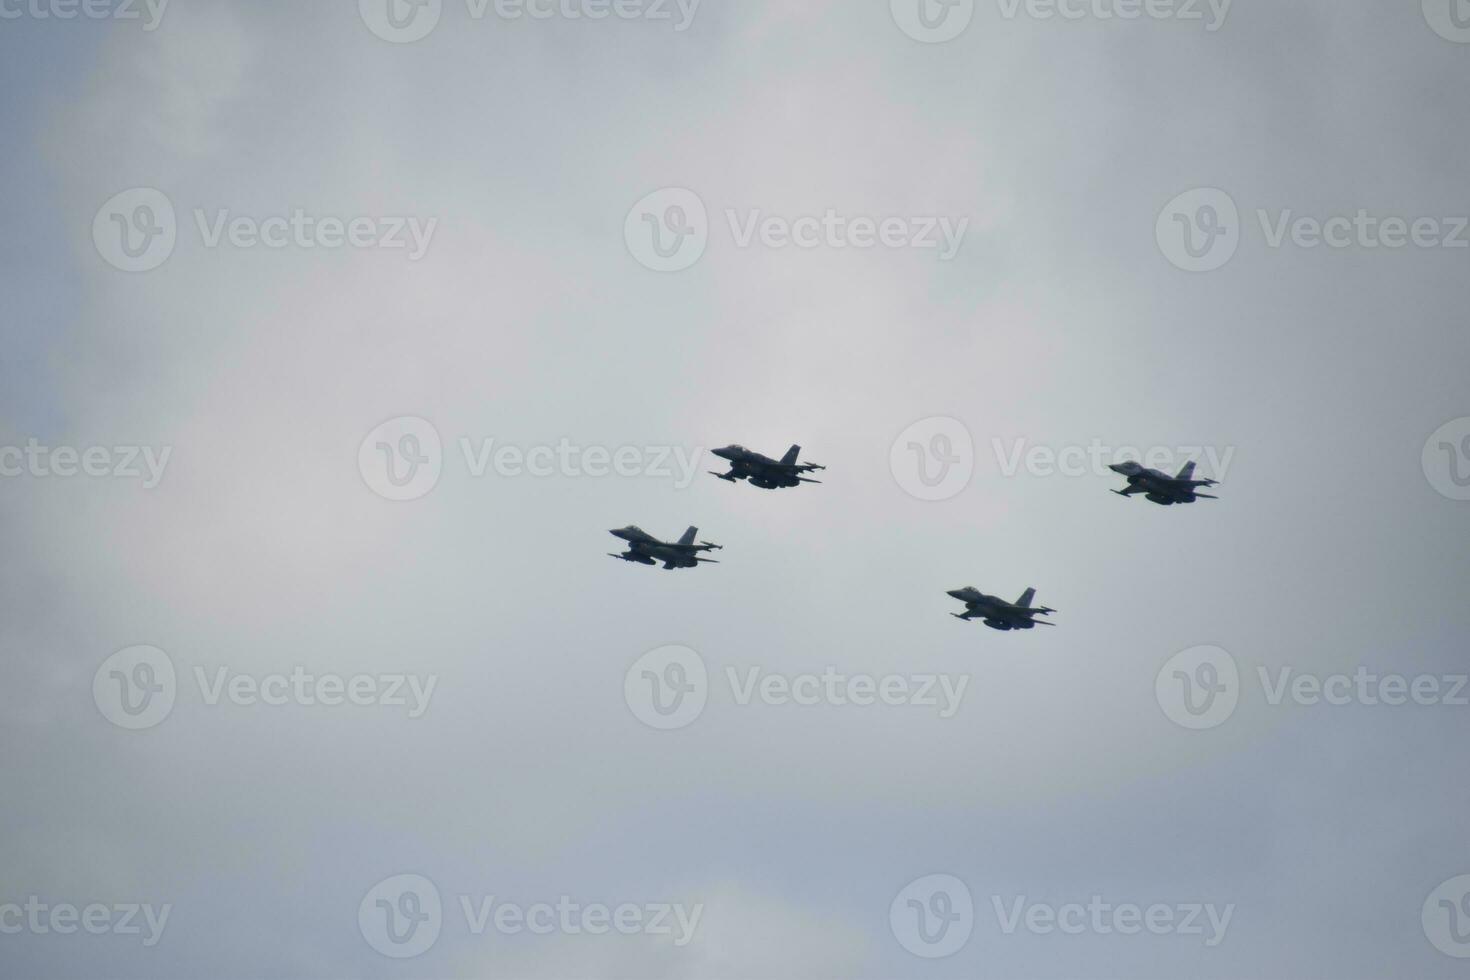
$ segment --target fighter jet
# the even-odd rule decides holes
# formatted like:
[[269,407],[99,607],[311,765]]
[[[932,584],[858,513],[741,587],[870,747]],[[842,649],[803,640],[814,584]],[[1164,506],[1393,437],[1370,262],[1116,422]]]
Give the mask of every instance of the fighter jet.
[[720,550],[722,546],[707,542],[694,543],[698,531],[697,527],[689,527],[677,543],[666,543],[650,535],[634,524],[625,528],[610,530],[612,535],[630,543],[628,551],[622,554],[609,554],[624,561],[653,566],[662,561],[665,570],[680,568],[694,568],[700,563],[718,563],[712,559],[697,557],[700,552]]
[[826,468],[817,464],[796,462],[802,447],[793,445],[779,461],[737,445],[712,450],[714,455],[729,461],[731,465],[730,473],[721,474],[710,470],[711,475],[733,483],[745,478],[751,484],[764,489],[795,487],[800,483],[820,483],[820,481],[804,478],[801,474]]
[[1028,587],[1014,605],[997,597],[984,594],[972,587],[948,591],[948,595],[965,603],[967,609],[963,614],[951,613],[954,617],[967,621],[979,617],[987,627],[1001,631],[1028,630],[1037,625],[1052,626],[1056,624],[1033,618],[1053,613],[1057,610],[1046,607],[1033,607],[1031,603],[1037,590]]
[[1161,471],[1145,468],[1135,460],[1109,465],[1111,470],[1128,478],[1128,487],[1124,490],[1112,490],[1116,494],[1126,497],[1141,493],[1145,494],[1146,499],[1161,505],[1185,504],[1194,502],[1198,499],[1219,499],[1212,495],[1196,492],[1197,487],[1214,487],[1218,482],[1210,479],[1198,480],[1192,479],[1196,464],[1192,461],[1186,464],[1174,478]]

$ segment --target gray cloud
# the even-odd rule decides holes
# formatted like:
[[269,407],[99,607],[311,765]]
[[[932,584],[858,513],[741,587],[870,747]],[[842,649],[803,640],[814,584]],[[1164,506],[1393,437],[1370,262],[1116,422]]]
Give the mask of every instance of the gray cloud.
[[[374,37],[351,6],[171,4],[160,25],[18,20],[5,27],[7,226],[3,444],[172,446],[157,489],[108,478],[0,478],[10,547],[0,567],[0,659],[7,679],[0,901],[172,903],[164,938],[150,949],[124,935],[0,935],[0,958],[15,976],[1157,976],[1454,975],[1419,923],[1424,897],[1466,866],[1463,707],[1270,705],[1249,686],[1228,723],[1201,733],[1175,727],[1155,703],[1155,673],[1175,652],[1207,642],[1230,650],[1250,684],[1257,670],[1463,673],[1465,505],[1436,494],[1420,470],[1424,439],[1467,406],[1464,251],[1270,248],[1256,214],[1445,216],[1464,211],[1464,49],[1435,35],[1412,6],[1236,4],[1217,33],[1189,23],[1007,20],[983,3],[966,33],[940,46],[911,41],[883,5],[706,3],[684,33],[644,21],[474,20],[453,2],[427,39],[399,46]],[[473,936],[452,920],[422,958],[390,961],[364,943],[354,916],[369,887],[405,871],[428,876],[445,895],[705,904],[696,941],[678,950],[655,937]],[[971,675],[955,718],[895,707],[739,705],[718,687],[693,726],[657,733],[623,703],[624,672],[644,652],[674,642],[697,649],[712,670]],[[771,495],[706,479],[470,476],[455,448],[460,437],[519,445],[803,447],[828,468],[825,485]],[[1234,447],[1221,501],[1168,510],[1110,496],[1111,476],[1005,476],[990,443]],[[970,227],[953,262],[923,251],[738,248],[723,223],[726,208],[795,218],[831,208],[852,216],[963,215]],[[991,900],[1112,901],[1236,904],[1227,939],[1214,949],[1185,937],[1003,934]],[[387,250],[204,247],[193,209],[255,217],[412,215],[438,224],[422,261]],[[439,681],[424,717],[360,706],[206,704],[190,678],[223,666],[238,674],[433,674]],[[109,654],[139,643],[165,649],[184,682],[169,718],[145,732],[114,728],[91,702],[92,674]],[[910,880],[939,871],[966,881],[979,912],[970,943],[943,961],[912,958],[889,931],[889,903]],[[969,489],[940,504],[912,500],[889,473],[889,444],[913,422],[939,414],[964,421],[978,449]],[[654,274],[624,247],[623,222],[636,200],[670,185],[695,190],[713,217],[708,251],[686,272]],[[166,192],[181,220],[176,250],[156,271],[124,275],[101,260],[90,234],[99,205],[134,185]],[[382,501],[358,475],[358,443],[383,420],[429,418],[448,446],[440,484],[417,502]],[[1184,274],[1160,254],[1154,222],[1169,199],[1196,186],[1226,189],[1243,216],[1239,251],[1218,272]],[[719,566],[671,574],[609,562],[606,529],[634,522],[665,535],[691,524],[726,547]],[[1014,637],[951,621],[944,591],[967,583],[1011,595],[1032,584],[1060,611],[1058,629]]]

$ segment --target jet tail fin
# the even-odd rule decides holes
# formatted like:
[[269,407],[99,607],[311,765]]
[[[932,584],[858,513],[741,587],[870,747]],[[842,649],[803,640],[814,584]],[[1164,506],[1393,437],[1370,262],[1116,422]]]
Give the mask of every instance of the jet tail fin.
[[784,464],[791,465],[796,463],[802,448],[798,445],[793,445],[782,458],[781,461]]
[[679,545],[693,545],[699,528],[690,526],[679,540]]
[[1190,461],[1184,465],[1177,475],[1176,479],[1181,480],[1188,480],[1192,479],[1196,466],[1195,461]]
[[1036,592],[1035,588],[1027,588],[1017,601],[1016,605],[1022,607],[1029,607],[1031,604]]

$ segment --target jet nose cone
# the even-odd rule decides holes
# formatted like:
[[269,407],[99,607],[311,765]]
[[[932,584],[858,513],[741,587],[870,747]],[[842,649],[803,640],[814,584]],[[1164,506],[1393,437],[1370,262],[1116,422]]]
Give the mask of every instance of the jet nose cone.
[[1126,472],[1126,465],[1124,464],[1115,463],[1108,466],[1110,470],[1116,473],[1122,473]]
[[734,454],[730,447],[724,447],[720,448],[712,449],[712,454],[720,458],[729,459],[733,457]]
[[955,590],[950,590],[945,594],[957,599],[962,599],[964,595],[964,590],[957,589]]

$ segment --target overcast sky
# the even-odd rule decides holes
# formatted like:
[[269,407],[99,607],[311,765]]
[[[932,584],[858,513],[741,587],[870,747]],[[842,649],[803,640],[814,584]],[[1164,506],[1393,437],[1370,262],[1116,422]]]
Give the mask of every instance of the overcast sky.
[[[54,0],[0,1],[0,221],[0,403],[0,682],[0,973],[17,977],[690,977],[1457,977],[1470,953],[1470,793],[1465,774],[1470,490],[1469,298],[1470,37],[1440,0],[1150,5],[1091,0],[1070,20],[1035,4],[918,2],[563,0],[542,19],[450,0],[425,6],[184,0],[59,21]],[[1104,467],[1131,448],[1220,480],[1219,499],[1168,508],[1109,494],[1123,482]],[[644,926],[629,936],[474,926],[489,905],[637,906]],[[826,464],[822,485],[772,492],[715,480],[705,449],[733,442]],[[674,645],[706,668],[703,711],[651,726],[643,656]],[[667,539],[696,524],[721,563],[675,572],[612,561],[608,529],[635,523]],[[1055,606],[1055,628],[1005,633],[950,618],[961,586]],[[392,938],[402,874],[443,906],[412,942]],[[781,703],[778,684],[827,673],[814,704]],[[656,906],[699,911],[688,936],[650,927]],[[322,678],[362,691],[369,704],[320,704]],[[904,703],[847,704],[855,676]],[[1420,701],[1394,705],[1384,675],[1420,681]],[[1222,683],[1218,710],[1191,700],[1181,681]],[[1120,935],[1119,905],[1170,924]],[[95,936],[52,916],[94,905]],[[1345,693],[1343,704],[1311,703],[1313,679]],[[740,688],[774,674],[775,696]]]

